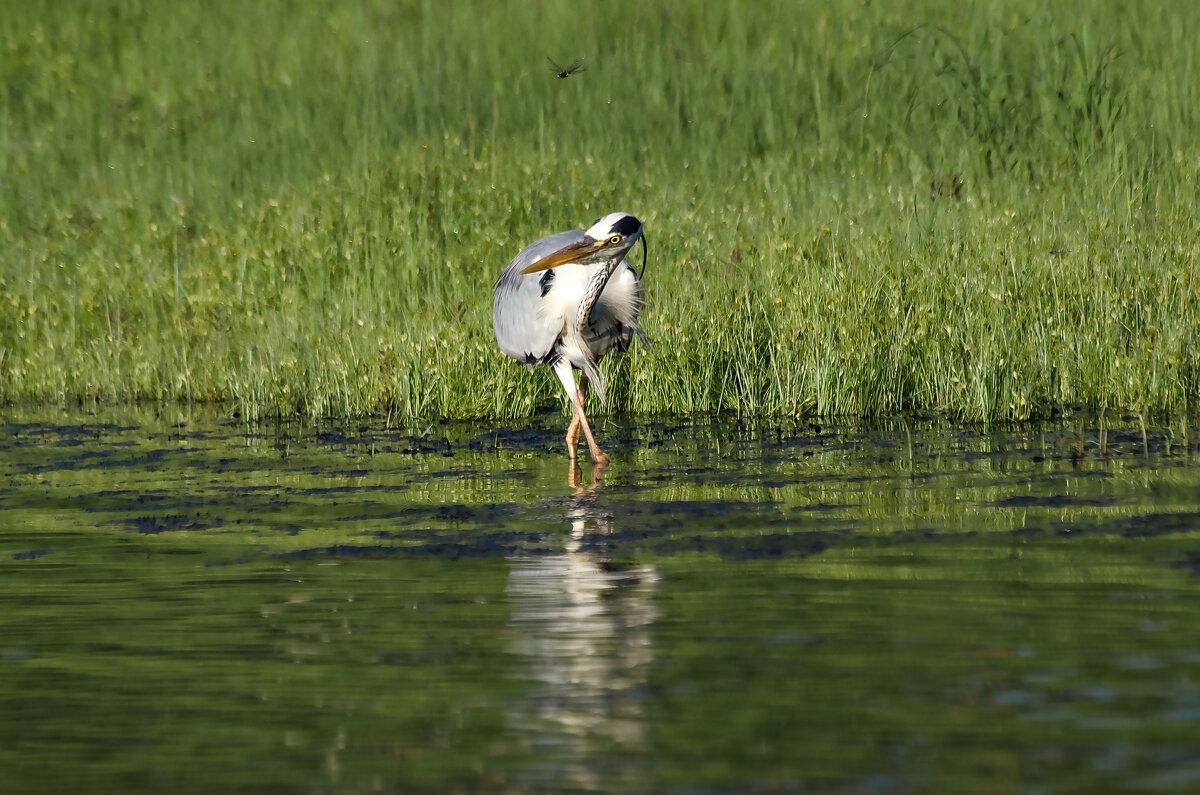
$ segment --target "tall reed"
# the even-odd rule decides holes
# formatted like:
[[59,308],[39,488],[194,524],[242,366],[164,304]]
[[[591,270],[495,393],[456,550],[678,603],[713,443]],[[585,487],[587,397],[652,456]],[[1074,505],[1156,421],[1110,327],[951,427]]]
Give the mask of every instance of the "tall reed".
[[[972,420],[1022,419],[1086,406],[1175,415],[1200,398],[1200,285],[1195,277],[1200,236],[1200,77],[1192,43],[1200,38],[1200,11],[1187,4],[1010,0],[978,8],[941,0],[888,4],[767,2],[701,6],[680,2],[577,4],[362,2],[325,5],[267,0],[199,7],[110,1],[43,5],[2,2],[0,74],[0,401],[223,401],[246,416],[390,414],[397,417],[516,417],[559,405],[552,376],[528,374],[494,348],[490,328],[491,281],[512,255],[529,241],[621,208],[644,219],[651,246],[645,325],[657,344],[617,365],[608,410],[876,416],[916,410]],[[546,61],[584,58],[585,71],[558,80]]]

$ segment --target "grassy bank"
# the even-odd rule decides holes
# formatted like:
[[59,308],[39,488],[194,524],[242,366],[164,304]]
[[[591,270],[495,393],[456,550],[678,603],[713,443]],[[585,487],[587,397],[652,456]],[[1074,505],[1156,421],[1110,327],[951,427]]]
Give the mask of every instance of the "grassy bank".
[[[678,3],[282,3],[65,2],[45,5],[0,1],[0,401],[232,401],[246,416],[391,414],[397,417],[516,417],[558,403],[552,375],[527,373],[496,350],[489,327],[492,280],[526,242],[620,208],[640,215],[650,241],[648,332],[657,344],[612,368],[609,411],[692,412],[734,408],[766,413],[872,416],[914,409],[974,420],[1017,419],[1082,406],[1167,415],[1190,412],[1200,396],[1200,64],[1200,7],[1170,2],[999,2],[978,10],[947,0],[896,3]],[[560,81],[547,64],[583,56],[586,70]]]

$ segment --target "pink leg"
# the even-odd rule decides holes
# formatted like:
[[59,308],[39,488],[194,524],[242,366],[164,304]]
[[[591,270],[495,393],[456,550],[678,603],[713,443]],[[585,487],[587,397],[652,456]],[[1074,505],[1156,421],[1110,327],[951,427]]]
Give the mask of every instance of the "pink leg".
[[[566,434],[566,441],[573,460],[576,456],[581,429],[580,412],[578,408],[574,408],[572,418]],[[579,384],[577,405],[582,405],[586,397],[588,380],[586,375],[581,374]],[[572,404],[577,404],[574,400]]]
[[600,465],[607,465],[609,459],[598,447],[583,409],[583,399],[587,383],[586,376],[581,377],[580,388],[575,387],[574,376],[569,362],[565,359],[560,359],[554,369],[572,401],[574,408],[572,420],[566,436],[569,457],[574,461],[577,457],[577,451],[579,431],[581,428],[587,441],[591,457],[594,463]]

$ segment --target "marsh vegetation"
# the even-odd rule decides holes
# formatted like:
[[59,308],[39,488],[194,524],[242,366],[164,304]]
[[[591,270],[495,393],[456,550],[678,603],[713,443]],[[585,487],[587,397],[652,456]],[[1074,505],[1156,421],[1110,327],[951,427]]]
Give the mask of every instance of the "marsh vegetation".
[[[723,411],[781,415],[876,416],[915,411],[980,421],[1056,415],[1080,406],[1177,417],[1193,408],[1200,382],[1200,284],[1195,277],[1200,244],[1199,8],[1191,4],[1009,0],[977,7],[951,1],[707,4],[620,2],[600,4],[365,2],[326,5],[268,0],[217,6],[114,2],[4,5],[0,46],[0,401],[68,404],[199,401],[232,404],[243,417],[388,415],[394,418],[516,418],[556,405],[551,375],[530,378],[495,350],[488,321],[492,280],[527,242],[620,208],[642,217],[652,246],[646,328],[659,345],[616,366],[607,411],[643,413]],[[546,66],[548,57],[586,57],[586,70],[560,81]]]

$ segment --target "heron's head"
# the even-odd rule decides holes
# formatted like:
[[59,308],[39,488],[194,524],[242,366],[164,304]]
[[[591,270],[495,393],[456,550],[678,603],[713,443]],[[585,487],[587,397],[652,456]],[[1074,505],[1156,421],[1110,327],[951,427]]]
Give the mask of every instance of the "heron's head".
[[615,266],[638,240],[644,241],[642,224],[635,216],[617,211],[597,220],[584,234],[584,238],[544,257],[523,270],[524,274],[539,272],[567,263],[586,265],[600,264]]

